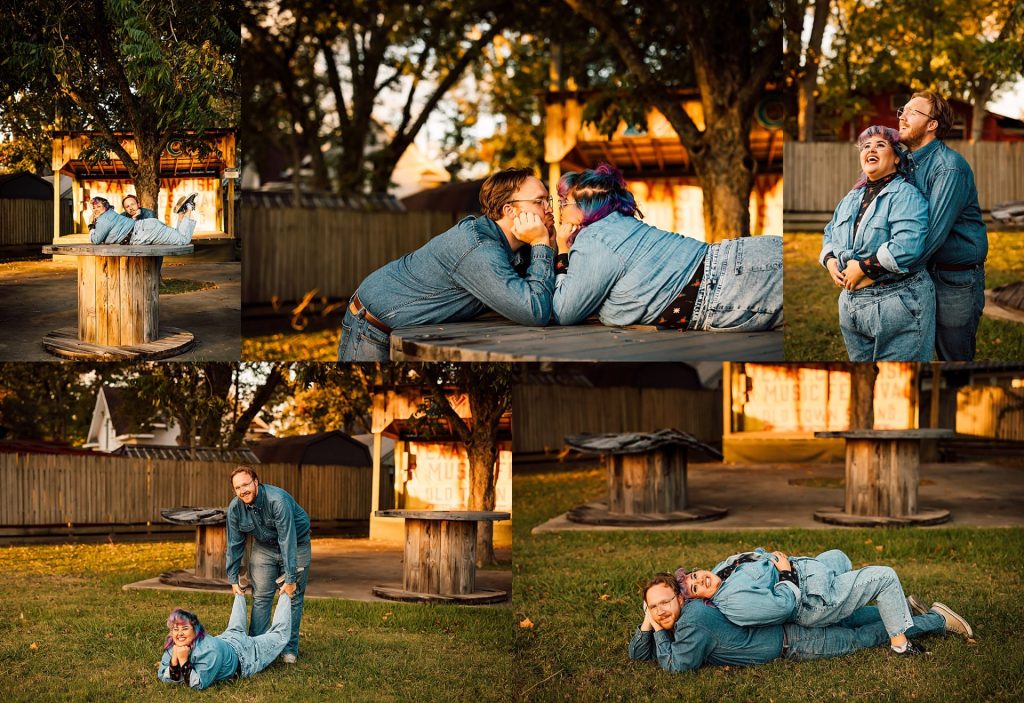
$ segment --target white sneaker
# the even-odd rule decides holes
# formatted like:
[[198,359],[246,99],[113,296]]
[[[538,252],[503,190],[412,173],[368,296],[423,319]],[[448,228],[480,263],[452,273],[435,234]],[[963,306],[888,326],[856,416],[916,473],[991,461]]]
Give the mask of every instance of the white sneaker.
[[290,664],[294,664],[298,661],[296,655],[287,653],[281,655],[281,659],[283,663]]

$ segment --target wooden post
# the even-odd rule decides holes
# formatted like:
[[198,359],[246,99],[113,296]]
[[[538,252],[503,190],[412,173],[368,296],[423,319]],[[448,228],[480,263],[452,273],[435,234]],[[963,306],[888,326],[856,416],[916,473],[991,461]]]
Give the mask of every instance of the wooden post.
[[686,509],[686,477],[687,459],[686,448],[679,445],[667,445],[642,454],[606,455],[609,504],[609,512],[629,515],[669,513]]
[[227,579],[226,566],[226,527],[223,523],[219,525],[198,525],[196,532],[196,559],[195,576],[207,579]]
[[917,512],[920,440],[911,439],[894,439],[888,440],[847,438],[845,510],[849,515],[874,516],[910,516]]

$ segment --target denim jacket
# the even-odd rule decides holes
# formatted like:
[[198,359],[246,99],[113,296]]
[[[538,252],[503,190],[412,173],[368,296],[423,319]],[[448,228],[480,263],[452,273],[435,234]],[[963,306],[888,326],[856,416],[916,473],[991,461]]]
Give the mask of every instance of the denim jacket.
[[923,257],[933,263],[966,265],[983,263],[987,257],[988,247],[987,233],[982,217],[973,171],[963,157],[940,140],[937,139],[909,155],[913,165],[910,180],[923,194],[929,204],[930,224]]
[[279,547],[288,584],[296,583],[297,566],[296,555],[297,544],[310,543],[310,521],[308,516],[289,493],[273,485],[259,483],[256,498],[251,506],[246,504],[237,497],[233,498],[228,507],[226,569],[229,583],[238,584],[241,559],[244,553],[246,536],[251,533],[255,539],[265,545]]
[[[800,600],[800,588],[788,581],[780,581],[773,557],[760,547],[748,554],[756,557],[755,561],[740,564],[727,579],[723,581],[711,601],[730,622],[741,626],[780,624],[790,621],[795,614]],[[722,569],[734,563],[742,554],[736,554],[717,564],[712,571],[717,574]]]
[[393,328],[414,325],[468,320],[477,317],[489,308],[512,321],[529,326],[544,326],[549,322],[554,281],[554,252],[548,245],[530,246],[530,262],[525,277],[520,277],[513,268],[517,258],[502,230],[493,220],[485,217],[467,217],[420,248],[386,265],[369,275],[356,290],[360,300],[373,315]]
[[828,253],[837,256],[839,269],[843,270],[849,260],[863,260],[875,255],[880,265],[893,274],[903,274],[923,270],[926,263],[925,250],[928,227],[928,204],[916,189],[901,177],[897,175],[870,203],[855,233],[853,226],[860,207],[863,190],[859,188],[852,189],[838,205],[831,220],[825,228],[819,261],[824,267]]
[[569,253],[569,266],[566,274],[557,276],[553,301],[554,319],[561,325],[577,324],[596,311],[602,323],[611,326],[654,323],[690,280],[707,252],[708,245],[695,239],[657,229],[633,217],[614,212],[580,230]]
[[126,215],[119,214],[112,209],[108,209],[95,219],[90,236],[91,244],[117,244],[130,235],[132,231],[136,221]]
[[705,664],[747,666],[767,663],[782,655],[783,629],[781,625],[758,627],[741,627],[729,622],[719,610],[699,599],[686,602],[672,632],[662,631],[645,632],[638,628],[628,646],[629,658],[636,660],[656,660],[663,670],[671,672],[684,672],[694,670]]
[[[237,652],[224,640],[207,633],[202,639],[195,643],[189,656],[192,669],[189,681],[183,682],[195,689],[204,689],[221,680],[232,678],[236,673],[239,661]],[[177,683],[170,676],[169,671],[171,656],[171,648],[164,651],[158,671],[158,678],[164,682]]]

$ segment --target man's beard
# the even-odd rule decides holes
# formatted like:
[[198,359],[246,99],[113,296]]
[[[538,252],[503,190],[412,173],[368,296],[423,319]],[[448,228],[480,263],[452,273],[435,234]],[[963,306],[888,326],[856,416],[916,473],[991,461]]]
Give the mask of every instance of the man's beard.
[[906,136],[901,135],[901,141],[908,149],[915,150],[920,146],[927,133],[927,124],[918,129],[912,127],[908,127],[908,131]]

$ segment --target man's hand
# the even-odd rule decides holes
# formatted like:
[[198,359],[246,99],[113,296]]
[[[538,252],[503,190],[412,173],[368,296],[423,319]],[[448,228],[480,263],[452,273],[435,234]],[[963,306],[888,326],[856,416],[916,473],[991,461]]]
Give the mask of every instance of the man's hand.
[[782,571],[788,571],[792,570],[791,564],[786,554],[780,551],[775,551],[771,554],[776,557],[776,561],[773,563],[777,570]]
[[172,653],[170,665],[183,665],[188,661],[190,654],[190,648],[186,645],[175,645],[172,649]]
[[245,591],[239,584],[235,583],[231,584],[232,590],[235,595],[245,596]]
[[643,631],[648,632],[654,630],[654,622],[651,616],[650,610],[645,603],[644,608],[645,617],[640,629]]
[[295,592],[297,588],[297,583],[286,584],[281,587],[281,591],[289,596],[290,598],[293,597]]
[[512,233],[515,238],[529,245],[551,245],[550,232],[543,219],[535,213],[527,212],[521,212],[514,219],[512,225]]
[[838,260],[835,258],[831,258],[826,261],[826,267],[834,283],[838,287],[844,287],[845,283],[842,272],[839,271],[838,266]]
[[571,223],[563,222],[558,225],[556,235],[557,249],[560,254],[569,252],[571,248],[569,241],[573,235],[579,231],[579,226]]
[[858,286],[865,277],[864,272],[858,260],[849,260],[843,273],[844,287],[849,291],[854,291],[864,286]]

